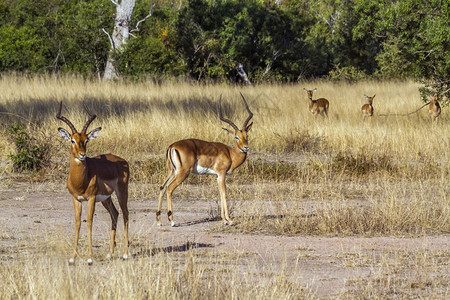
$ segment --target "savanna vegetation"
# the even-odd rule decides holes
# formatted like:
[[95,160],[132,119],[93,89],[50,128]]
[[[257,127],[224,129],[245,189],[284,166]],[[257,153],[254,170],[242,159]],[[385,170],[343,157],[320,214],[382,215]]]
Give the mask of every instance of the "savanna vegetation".
[[[59,100],[64,102],[63,114],[75,124],[84,124],[87,118],[81,103],[86,103],[98,116],[93,125],[104,127],[99,137],[88,145],[89,155],[108,152],[127,158],[132,170],[130,201],[142,203],[151,213],[141,224],[132,225],[132,253],[152,253],[123,266],[119,263],[109,264],[111,278],[116,278],[105,286],[90,283],[89,276],[81,268],[74,273],[62,264],[71,249],[72,229],[47,235],[36,242],[59,260],[45,258],[24,239],[17,240],[28,254],[21,259],[0,263],[1,274],[8,274],[8,285],[2,285],[3,295],[48,295],[44,291],[66,286],[58,296],[79,298],[88,293],[106,297],[121,295],[125,290],[137,297],[228,297],[230,292],[247,297],[272,295],[270,289],[277,287],[285,298],[297,298],[299,291],[303,291],[305,297],[314,297],[314,292],[289,279],[290,270],[286,269],[275,277],[267,275],[255,285],[250,282],[258,272],[255,264],[244,268],[253,275],[245,282],[237,281],[241,273],[241,268],[223,268],[232,261],[249,261],[247,256],[209,252],[198,254],[195,246],[171,257],[170,250],[158,252],[165,242],[155,245],[154,239],[135,231],[153,225],[159,187],[166,175],[164,158],[166,147],[175,140],[192,137],[232,144],[218,117],[218,97],[222,94],[224,114],[239,124],[247,117],[238,92],[245,95],[254,114],[249,144],[251,148],[247,162],[227,178],[232,216],[236,225],[225,227],[218,223],[210,229],[212,233],[251,234],[283,236],[418,237],[449,234],[449,140],[448,116],[443,114],[439,122],[432,124],[425,109],[413,115],[381,117],[381,113],[404,113],[414,110],[420,103],[417,83],[409,81],[366,81],[352,84],[321,81],[284,85],[277,84],[242,87],[180,83],[155,83],[95,82],[73,77],[37,77],[29,78],[9,76],[0,81],[0,101],[1,115],[1,174],[4,187],[12,187],[23,181],[27,186],[34,182],[66,193],[64,185],[68,167],[68,146],[57,133],[57,128],[65,125],[55,118]],[[403,295],[432,295],[443,298],[448,292],[443,268],[449,252],[400,252],[383,253],[382,271],[376,277],[360,278],[341,296],[357,298],[367,294],[385,298],[393,288]],[[175,194],[174,214],[177,219],[177,200],[189,199],[197,203],[207,199],[218,199],[217,182],[210,176],[189,178]],[[17,173],[14,162],[9,156],[17,154],[13,124],[24,132],[21,137],[43,150],[39,170]],[[317,96],[326,96],[330,102],[329,118],[310,115],[304,87],[317,87]],[[354,264],[374,267],[381,263],[380,257],[358,252],[342,253],[338,264]],[[363,121],[360,109],[365,102],[364,94],[375,94],[375,116],[370,120]],[[137,279],[131,280],[128,275],[137,272],[164,287],[155,290]],[[404,275],[411,270],[428,270],[418,278]],[[31,272],[36,264],[52,266],[39,268],[43,273]],[[3,231],[2,236],[6,241],[14,238],[12,233]],[[220,211],[212,209],[210,213],[212,219],[217,219]],[[63,239],[59,243],[51,242],[55,234]],[[84,284],[77,288],[66,280]],[[42,281],[40,277],[51,277],[53,281]],[[428,262],[423,255],[436,258]],[[215,288],[203,290],[205,284]],[[220,278],[214,270],[222,270]]]
[[[425,1],[413,0],[391,1],[348,0],[299,1],[295,0],[269,1],[258,0],[246,1],[225,0],[155,1],[137,1],[129,23],[132,35],[123,49],[113,53],[121,78],[132,79],[152,78],[158,80],[176,77],[185,80],[225,82],[239,79],[236,69],[241,63],[253,83],[276,82],[288,82],[321,77],[354,81],[366,78],[391,79],[414,79],[426,84],[422,92],[423,99],[432,92],[448,99],[450,91],[448,77],[450,65],[450,25],[449,3],[441,0]],[[110,47],[109,34],[114,24],[115,7],[111,0],[78,1],[45,0],[37,1],[25,0],[17,1],[1,0],[0,5],[0,72],[68,74],[75,73],[87,78],[102,77]],[[151,16],[143,22],[151,8]]]
[[[442,237],[448,245],[450,206],[448,181],[450,170],[450,125],[446,107],[450,94],[449,68],[450,64],[450,18],[448,1],[373,1],[361,0],[339,1],[241,1],[227,0],[137,1],[130,22],[132,29],[151,11],[151,16],[140,24],[121,51],[111,52],[108,35],[114,23],[114,6],[111,0],[65,1],[0,0],[0,203],[10,203],[10,195],[15,195],[13,206],[23,207],[23,214],[5,216],[24,221],[17,227],[0,218],[0,294],[4,298],[148,298],[152,299],[173,298],[312,299],[321,295],[343,298],[449,298],[449,251],[426,246],[411,249],[394,247],[388,251],[341,250],[320,258],[343,268],[362,270],[362,275],[350,278],[343,290],[323,293],[299,280],[295,270],[310,261],[319,263],[307,245],[295,248],[294,261],[267,261],[253,252],[211,249],[210,245],[190,239],[178,247],[167,246],[166,229],[153,229],[159,187],[166,176],[165,147],[182,138],[195,138],[232,144],[218,117],[218,98],[222,94],[224,114],[238,125],[247,117],[238,92],[245,96],[254,114],[247,161],[227,179],[228,195],[234,226],[210,225],[221,216],[217,208],[209,208],[207,235],[338,238],[348,242],[350,238],[392,239],[398,240]],[[110,152],[127,159],[131,167],[130,197],[147,215],[131,224],[131,258],[128,262],[103,260],[108,222],[97,225],[106,230],[93,230],[96,243],[94,268],[81,264],[70,268],[66,259],[71,251],[73,229],[57,215],[53,221],[28,220],[33,211],[25,195],[46,195],[43,200],[53,210],[52,198],[71,203],[65,187],[69,158],[68,145],[59,135],[56,128],[66,126],[55,117],[59,102],[63,101],[63,112],[77,127],[86,122],[83,102],[98,115],[92,126],[103,128],[98,139],[88,144],[88,156]],[[188,201],[190,210],[203,201],[219,198],[214,176],[190,176],[174,194],[175,200]],[[314,98],[325,97],[330,101],[329,118],[310,115],[305,89],[317,88]],[[443,109],[438,123],[432,123],[425,108],[407,116],[437,93]],[[116,81],[101,80],[108,55],[113,55],[121,78]],[[368,96],[374,95],[374,117],[363,120],[360,109]],[[236,70],[241,63],[253,85],[242,84]],[[80,248],[80,257],[86,256],[85,247]],[[178,206],[174,203],[175,220]]]
[[[254,127],[250,133],[251,154],[247,163],[239,169],[239,175],[228,177],[228,182],[256,187],[254,197],[261,200],[276,198],[287,200],[284,193],[278,193],[272,185],[285,189],[295,189],[297,193],[289,193],[293,200],[280,215],[288,216],[276,223],[281,228],[271,228],[272,233],[283,234],[301,233],[316,234],[392,234],[396,232],[412,234],[447,232],[449,224],[447,219],[448,205],[446,180],[449,172],[447,116],[443,115],[437,124],[432,125],[425,109],[411,116],[377,116],[378,114],[403,113],[414,110],[419,102],[418,85],[411,82],[363,82],[356,84],[321,82],[306,82],[294,85],[264,85],[256,87],[231,87],[224,85],[193,85],[185,83],[152,84],[148,82],[131,84],[111,82],[98,83],[71,77],[63,79],[48,77],[25,79],[21,77],[9,77],[2,80],[1,110],[11,113],[2,115],[2,133],[1,156],[6,163],[3,172],[11,172],[18,164],[7,157],[16,154],[15,135],[10,131],[19,125],[40,151],[40,164],[34,175],[26,175],[41,180],[62,180],[67,168],[67,146],[54,130],[63,125],[55,116],[59,101],[64,101],[65,115],[76,124],[84,124],[86,116],[81,103],[87,103],[99,116],[97,121],[104,128],[99,139],[89,145],[89,152],[94,153],[108,151],[127,158],[132,166],[132,181],[160,185],[166,175],[165,148],[176,140],[192,137],[231,144],[218,117],[218,97],[222,95],[225,114],[240,124],[246,116],[239,98],[239,90],[246,96],[254,113]],[[329,214],[329,200],[338,201],[339,209],[335,219],[323,216],[330,224],[317,225],[313,219],[311,225],[291,223],[299,219],[289,217],[293,204],[301,211],[301,201],[315,199],[321,212]],[[307,109],[308,103],[303,85],[316,85],[321,96],[326,94],[331,103],[329,118],[311,115]],[[375,118],[364,123],[359,109],[365,102],[364,94],[375,93]],[[408,209],[392,224],[390,211],[402,212],[390,205],[401,205],[397,198],[405,198]],[[367,205],[348,208],[351,198],[372,200],[377,209]],[[412,202],[416,205],[418,215],[409,216]],[[248,223],[255,224],[253,214],[249,213]],[[338,218],[362,218],[346,222]],[[149,190],[145,197],[153,197],[154,191]],[[416,221],[420,215],[425,223]],[[192,177],[193,182],[198,182],[198,177]],[[388,202],[378,202],[379,197]],[[362,223],[373,218],[369,224]],[[245,226],[242,230],[251,230]]]

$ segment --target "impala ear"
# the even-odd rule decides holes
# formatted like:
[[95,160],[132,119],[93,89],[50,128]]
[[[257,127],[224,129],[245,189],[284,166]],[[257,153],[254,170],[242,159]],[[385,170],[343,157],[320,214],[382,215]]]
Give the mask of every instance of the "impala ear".
[[71,136],[68,131],[62,128],[58,128],[59,133],[62,138],[68,141],[72,140],[71,139]]
[[372,97],[373,99],[376,95],[376,94]]
[[315,88],[314,87],[313,92],[316,92],[317,90],[317,88]]
[[306,92],[309,91],[305,88],[302,89]]
[[97,138],[101,129],[103,128],[99,127],[97,128],[96,128],[89,132],[88,136],[87,134],[87,139],[90,140]]
[[253,122],[251,123],[246,127],[245,131],[248,132],[251,128],[253,124]]

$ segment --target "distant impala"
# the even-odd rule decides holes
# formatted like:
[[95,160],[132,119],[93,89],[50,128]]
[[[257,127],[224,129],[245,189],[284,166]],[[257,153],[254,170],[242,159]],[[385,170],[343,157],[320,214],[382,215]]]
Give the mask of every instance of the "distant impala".
[[313,100],[313,93],[317,91],[317,88],[316,88],[312,90],[307,90],[305,87],[304,90],[307,94],[309,102],[309,110],[313,115],[317,115],[319,114],[323,116],[327,116],[328,118],[329,101],[328,100],[324,98],[320,98],[315,100]]
[[60,134],[63,139],[71,142],[70,153],[70,164],[69,173],[67,181],[67,187],[73,198],[73,202],[75,213],[75,234],[73,255],[69,260],[69,264],[74,264],[75,258],[78,254],[77,249],[79,234],[81,223],[82,202],[87,201],[88,205],[87,227],[88,231],[88,264],[92,265],[92,226],[95,207],[95,202],[101,202],[108,211],[112,220],[109,257],[112,257],[114,251],[116,230],[118,217],[118,212],[111,199],[112,192],[115,192],[123,214],[124,226],[124,251],[123,258],[128,259],[128,217],[129,213],[127,207],[128,193],[129,165],[125,160],[112,154],[104,154],[91,158],[86,156],[86,147],[88,142],[97,137],[102,127],[97,128],[86,134],[87,128],[97,116],[90,113],[86,106],[83,106],[90,117],[79,134],[74,125],[66,118],[61,116],[62,102],[61,103],[56,117],[66,123],[71,128],[72,134],[62,128],[58,128]]
[[249,115],[243,124],[242,129],[240,129],[231,121],[223,117],[221,107],[221,97],[219,100],[219,116],[220,120],[230,125],[234,130],[234,132],[223,128],[228,135],[232,136],[235,140],[235,147],[231,147],[218,142],[209,142],[197,139],[187,139],[176,142],[169,146],[166,152],[167,163],[169,174],[161,189],[158,206],[156,214],[157,225],[162,225],[160,221],[163,195],[167,191],[168,211],[168,218],[172,226],[174,226],[172,207],[172,192],[187,178],[190,173],[201,175],[216,175],[221,199],[221,216],[225,224],[232,224],[229,214],[226,197],[226,191],[225,178],[227,174],[230,174],[244,162],[247,156],[249,150],[248,143],[248,133],[253,123],[247,125],[253,115],[249,108],[244,96],[241,94],[244,105]]
[[366,100],[367,98],[368,103],[364,104],[361,108],[361,110],[364,121],[366,117],[372,117],[374,113],[374,109],[372,103],[373,105],[373,100],[376,95],[370,97],[366,95],[365,96]]
[[441,111],[441,108],[437,98],[437,97],[436,93],[433,97],[433,99],[430,104],[429,107],[429,113],[432,122],[436,121],[437,124]]

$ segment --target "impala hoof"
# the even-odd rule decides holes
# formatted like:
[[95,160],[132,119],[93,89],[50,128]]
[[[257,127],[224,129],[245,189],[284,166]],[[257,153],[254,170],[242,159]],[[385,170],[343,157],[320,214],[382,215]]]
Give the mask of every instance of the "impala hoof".
[[174,221],[170,221],[172,222],[170,223],[173,228],[175,226],[175,222]]
[[75,263],[75,262],[74,258],[70,258],[68,262],[70,266],[71,265],[74,265]]
[[233,223],[233,221],[229,220],[228,221],[224,221],[224,225],[232,225]]
[[124,254],[123,256],[123,260],[127,260],[128,258],[128,254]]
[[93,260],[89,258],[87,261],[87,262],[89,266],[93,264]]
[[106,257],[107,260],[111,260],[112,258],[112,254],[110,253],[108,253]]
[[162,225],[160,221],[159,221],[155,224],[159,227],[163,226]]

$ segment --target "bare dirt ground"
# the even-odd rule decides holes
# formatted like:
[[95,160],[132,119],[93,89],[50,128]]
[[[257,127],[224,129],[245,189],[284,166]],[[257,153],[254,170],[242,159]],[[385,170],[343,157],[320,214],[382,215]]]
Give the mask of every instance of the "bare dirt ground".
[[[155,251],[175,252],[192,251],[200,253],[213,252],[219,255],[232,253],[240,256],[239,265],[243,274],[247,274],[249,268],[259,268],[262,272],[275,274],[282,270],[318,297],[328,297],[348,292],[357,285],[366,283],[383,271],[383,257],[399,253],[431,251],[440,252],[450,249],[450,237],[445,235],[410,238],[386,237],[324,237],[302,236],[278,236],[228,233],[221,231],[222,223],[211,218],[211,208],[217,206],[215,198],[210,201],[184,200],[177,196],[174,202],[174,208],[176,227],[170,227],[163,210],[163,226],[157,227],[155,223],[155,213],[158,199],[136,199],[132,197],[129,201],[131,254],[132,258],[148,255],[148,246]],[[3,183],[0,187],[0,259],[13,259],[20,256],[20,249],[33,249],[36,239],[50,240],[62,237],[67,245],[67,254],[65,259],[69,257],[74,230],[74,222],[72,201],[64,185],[60,183],[9,184]],[[94,220],[94,252],[97,257],[107,255],[110,217],[102,205],[97,204]],[[448,261],[438,275],[442,278],[449,278]],[[82,225],[80,240],[86,240],[86,226]],[[122,219],[118,227],[119,248],[122,235]],[[85,218],[86,206],[84,205],[83,218]],[[86,247],[83,241],[79,247]],[[448,295],[448,289],[441,294]]]

